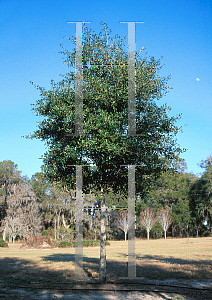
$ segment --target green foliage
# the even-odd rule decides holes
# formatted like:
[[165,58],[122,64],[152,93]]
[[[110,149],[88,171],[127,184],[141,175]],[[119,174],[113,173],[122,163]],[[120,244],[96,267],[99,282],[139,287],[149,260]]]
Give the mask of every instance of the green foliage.
[[59,240],[66,241],[74,240],[74,238],[75,230],[73,228],[69,228],[61,227],[57,230],[57,233]]
[[189,201],[189,199],[178,199],[177,203],[175,204],[173,204],[172,211],[172,216],[174,224],[182,228],[184,228],[188,223],[189,225],[190,218]]
[[52,227],[48,227],[48,229],[47,230],[43,230],[42,232],[42,236],[50,236],[52,239],[54,236],[54,228]]
[[156,223],[152,229],[151,228],[150,234],[150,238],[157,238],[155,239],[159,238],[162,238],[164,234],[164,232],[162,227],[157,221]]
[[[87,247],[91,246],[89,247],[94,246],[99,246],[100,245],[100,241],[98,240],[94,241],[96,240],[83,240],[83,246]],[[110,246],[110,242],[108,241],[106,241],[106,245]]]
[[[162,162],[164,157],[171,160],[182,151],[175,142],[174,137],[180,129],[173,124],[181,117],[169,117],[167,112],[171,109],[166,105],[158,107],[155,101],[161,98],[167,91],[168,87],[167,82],[168,78],[158,76],[161,62],[153,57],[149,58],[143,58],[136,53],[136,95],[137,105],[136,109],[137,133],[143,136],[125,136],[128,124],[128,80],[127,53],[123,50],[124,41],[117,36],[109,38],[110,47],[107,43],[107,25],[103,23],[103,28],[98,35],[91,32],[89,28],[85,27],[83,37],[84,41],[83,48],[83,94],[83,125],[85,134],[90,134],[90,137],[80,136],[67,137],[67,134],[75,134],[75,92],[73,88],[75,79],[74,73],[70,72],[64,76],[63,80],[57,83],[51,82],[52,89],[47,91],[43,88],[39,87],[41,97],[32,108],[37,115],[45,117],[39,124],[37,129],[29,138],[40,139],[47,142],[48,150],[43,156],[44,170],[45,174],[51,182],[57,182],[62,185],[74,188],[75,182],[75,167],[70,167],[66,165],[87,165],[91,163],[96,167],[83,167],[83,185],[85,190],[91,183],[98,191],[102,186],[106,189],[110,187],[116,192],[127,188],[127,169],[119,165],[139,165],[143,166],[137,177],[137,187],[144,193],[149,178],[144,178],[143,174],[153,174],[157,176],[167,166]],[[71,66],[75,66],[75,49],[71,52],[64,50],[63,53],[66,57],[65,61]],[[89,61],[92,67],[88,66]]]
[[83,245],[84,247],[88,247],[99,246],[100,242],[96,240],[97,241],[93,240],[83,240]]
[[[64,248],[67,247],[75,247],[75,242],[73,241],[67,242],[69,241],[62,241],[58,242],[57,240],[57,242],[53,241],[53,243],[55,246]],[[98,246],[100,245],[100,241],[98,240],[94,241],[96,240],[83,240],[83,247],[91,247]],[[109,246],[110,244],[107,240],[105,244]]]
[[13,162],[10,160],[5,160],[2,162],[0,162],[0,187],[3,185],[7,186],[7,184],[12,183],[18,183],[20,178],[20,174],[21,172],[17,170],[18,165]]
[[[190,209],[191,213],[192,221],[197,231],[197,235],[198,235],[198,231],[202,232],[203,235],[207,235],[210,232],[206,233],[212,225],[212,158],[210,155],[206,160],[201,162],[200,165],[205,170],[204,172],[199,179],[195,181],[191,187],[190,192],[190,199],[191,197],[190,205]],[[203,226],[203,221],[206,220],[208,225],[207,230],[205,226]]]
[[8,247],[8,243],[6,242],[2,239],[0,239],[0,247]]
[[154,181],[147,196],[145,201],[157,212],[162,208],[168,208],[171,212],[171,216],[173,222],[171,226],[173,236],[178,236],[182,234],[186,235],[187,230],[187,226],[192,223],[191,210],[191,202],[190,191],[193,184],[197,179],[193,174],[185,173],[186,165],[185,161],[179,158],[175,161],[173,161],[174,170],[170,170],[162,173],[161,177]]
[[69,247],[73,246],[73,243],[65,241],[62,241],[59,243],[60,247],[64,248],[65,247]]
[[38,172],[33,175],[32,176],[30,181],[32,185],[32,187],[36,195],[38,203],[39,203],[42,208],[42,209],[44,212],[47,207],[48,209],[49,204],[49,200],[50,196],[48,194],[49,188],[49,184],[45,178],[43,173],[39,172]]

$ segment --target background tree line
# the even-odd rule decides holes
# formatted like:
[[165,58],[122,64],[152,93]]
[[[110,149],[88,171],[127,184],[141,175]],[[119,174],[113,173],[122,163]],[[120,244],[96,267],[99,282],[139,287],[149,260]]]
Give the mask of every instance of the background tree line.
[[[186,166],[185,161],[179,159],[176,163],[176,167],[177,171],[168,171],[163,173],[160,178],[153,180],[148,192],[145,197],[136,197],[136,237],[142,237],[159,238],[165,235],[173,237],[200,236],[205,236],[212,235],[212,198],[211,194],[212,188],[212,158],[210,157],[200,163],[204,171],[200,178],[190,173],[186,173]],[[7,161],[0,162],[0,218],[2,235],[4,240],[7,238],[10,242],[17,238],[24,239],[33,235],[50,234],[54,240],[59,240],[66,241],[74,238],[75,222],[75,191],[56,186],[49,183],[45,178],[42,172],[34,174],[31,179],[21,176],[21,172],[17,170],[17,165],[8,159]],[[106,232],[108,241],[114,239],[119,240],[127,237],[127,194],[121,192],[115,193],[111,190],[106,195],[105,201],[107,209],[106,214]],[[85,239],[100,240],[100,210],[101,191],[96,190],[90,186],[88,194],[83,194],[84,215],[83,224],[83,234]],[[130,227],[130,217],[128,227]]]

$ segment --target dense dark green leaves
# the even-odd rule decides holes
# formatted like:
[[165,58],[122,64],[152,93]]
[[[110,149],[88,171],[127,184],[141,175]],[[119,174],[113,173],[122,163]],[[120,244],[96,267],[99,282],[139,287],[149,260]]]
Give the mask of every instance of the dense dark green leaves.
[[193,222],[197,229],[201,229],[202,226],[203,228],[203,221],[206,220],[208,225],[208,229],[212,228],[212,158],[211,156],[206,159],[207,160],[200,162],[200,166],[205,169],[205,171],[202,175],[200,179],[194,182],[191,188],[190,193],[191,201],[190,206],[192,213],[192,218]]
[[[157,61],[154,57],[142,57],[137,52],[136,57],[136,130],[142,136],[126,136],[128,124],[128,56],[124,50],[124,40],[117,36],[113,38],[108,36],[110,32],[106,24],[102,23],[103,27],[98,36],[88,28],[84,26],[83,41],[83,131],[91,136],[66,136],[75,133],[75,75],[71,72],[65,75],[59,83],[51,82],[52,89],[47,91],[43,88],[39,88],[41,97],[33,107],[35,113],[45,118],[39,123],[38,128],[30,137],[41,139],[47,143],[48,149],[43,158],[44,171],[49,180],[73,188],[75,183],[75,168],[69,165],[93,165],[97,168],[83,167],[83,173],[84,189],[91,183],[98,189],[103,185],[106,189],[110,187],[116,191],[127,188],[127,168],[122,165],[141,165],[142,169],[137,169],[137,190],[144,191],[148,182],[144,178],[145,174],[158,176],[168,166],[164,162],[165,160],[172,161],[182,152],[175,140],[175,136],[181,130],[175,124],[180,117],[169,117],[167,112],[171,109],[166,105],[158,106],[155,101],[160,99],[168,91],[167,78],[159,76],[161,58]],[[64,61],[70,66],[75,67],[76,49],[71,52],[63,49]],[[74,42],[74,38],[69,39]]]

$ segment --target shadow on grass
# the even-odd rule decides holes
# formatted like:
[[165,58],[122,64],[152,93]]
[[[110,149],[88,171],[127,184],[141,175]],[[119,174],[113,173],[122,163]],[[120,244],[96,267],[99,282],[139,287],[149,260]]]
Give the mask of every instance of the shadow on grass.
[[[155,255],[145,255],[141,256],[137,255],[136,259],[145,265],[144,261],[148,261],[148,267],[152,274],[152,272],[154,267],[154,272],[160,274],[161,279],[170,279],[174,278],[179,279],[183,278],[190,279],[212,279],[212,260],[189,260],[178,258],[170,257],[166,258],[161,256]],[[138,276],[142,276],[139,273],[142,273],[142,266],[136,270],[138,270]]]
[[[165,258],[157,255],[153,256],[145,255],[147,256],[142,256],[136,255],[136,271],[137,277],[142,277],[145,279],[156,279],[160,280],[169,279],[212,279],[212,261],[208,260],[187,260],[176,258],[168,257],[170,258]],[[107,263],[107,277],[108,279],[112,278],[125,277],[127,276],[127,262],[118,262],[114,260],[108,260]],[[92,277],[92,274],[99,272],[99,259],[95,258],[89,258],[85,256],[83,258],[83,267],[85,274],[85,276]],[[44,261],[57,262],[74,262],[76,256],[69,254],[53,254],[48,256],[44,256],[43,259]]]
[[[75,254],[53,254],[48,256],[42,255],[42,259],[45,263],[44,267],[39,266],[36,262],[19,258],[6,258],[0,259],[0,288],[13,289],[22,289],[34,291],[39,288],[39,290],[45,289],[52,290],[69,289],[73,288],[75,284],[80,282],[75,282],[69,279],[74,278],[74,270],[70,271],[68,263],[72,262],[72,267],[75,260]],[[208,265],[211,269],[212,263],[211,261],[187,261],[187,260],[167,258],[155,256],[143,256],[138,259],[145,260],[149,260],[149,266],[143,265],[137,266],[137,276],[146,279],[158,279],[160,280],[166,278],[171,279],[176,278],[173,274],[172,268],[168,269],[164,269],[163,266],[158,266],[153,263],[151,265],[151,261],[155,260],[172,264],[192,264],[200,267]],[[111,261],[107,261],[107,280],[113,279],[117,279],[120,277],[127,277],[127,264],[123,262]],[[84,253],[83,262],[83,267],[85,276],[92,277],[94,273],[99,273],[99,259],[95,258],[87,258]],[[51,265],[54,263],[65,263],[65,268],[64,265],[61,271],[59,267],[50,269],[46,263],[47,261]],[[177,278],[188,278],[186,273],[182,270],[178,274]],[[164,296],[159,293],[163,299],[171,299]],[[178,294],[184,295],[182,291]],[[108,299],[103,297],[100,299]],[[212,275],[212,269],[210,275]],[[142,282],[140,286],[142,287]]]

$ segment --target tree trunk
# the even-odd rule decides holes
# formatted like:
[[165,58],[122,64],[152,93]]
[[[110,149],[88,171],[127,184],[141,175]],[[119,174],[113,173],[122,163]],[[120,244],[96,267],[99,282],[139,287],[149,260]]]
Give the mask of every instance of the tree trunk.
[[172,239],[174,236],[174,227],[172,225]]
[[6,241],[6,225],[3,232],[3,240]]
[[55,217],[55,241],[57,238],[57,232],[56,230],[57,222]]
[[11,244],[12,241],[12,237],[10,233],[9,235],[9,241]]
[[125,234],[125,240],[126,242],[127,233],[126,231]]
[[149,240],[149,230],[147,230],[147,240]]
[[196,234],[197,239],[198,237],[198,227],[196,230],[197,231]]
[[106,283],[106,214],[105,199],[105,195],[103,187],[101,189],[101,222],[100,241],[100,267],[99,282],[102,283]]
[[62,218],[63,226],[67,229],[70,227],[67,225],[65,220],[64,213],[62,213]]
[[164,230],[164,239],[166,239],[166,230]]
[[[60,211],[58,212],[57,225],[57,229],[61,228],[60,227]],[[58,230],[57,232],[57,239],[59,239]]]

